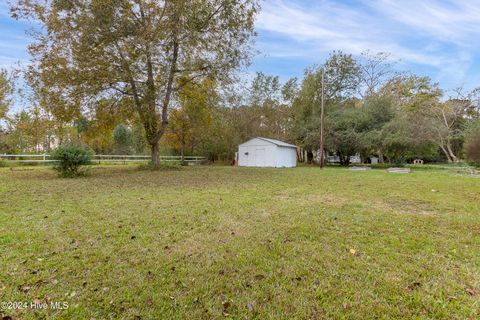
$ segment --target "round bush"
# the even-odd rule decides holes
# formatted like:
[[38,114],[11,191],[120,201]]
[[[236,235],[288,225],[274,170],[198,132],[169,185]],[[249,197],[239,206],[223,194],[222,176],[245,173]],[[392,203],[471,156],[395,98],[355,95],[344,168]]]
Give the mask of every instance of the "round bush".
[[465,154],[467,159],[469,163],[473,165],[480,166],[480,120],[474,123],[467,131],[464,147]]
[[86,146],[78,144],[74,144],[69,144],[61,145],[52,151],[51,155],[54,160],[56,160],[54,168],[59,172],[60,176],[65,177],[73,177],[82,175],[85,173],[81,170],[81,166],[91,164],[91,159],[94,154],[93,150]]
[[473,165],[480,166],[480,130],[479,132],[473,133],[468,137],[465,143],[465,151],[468,162]]

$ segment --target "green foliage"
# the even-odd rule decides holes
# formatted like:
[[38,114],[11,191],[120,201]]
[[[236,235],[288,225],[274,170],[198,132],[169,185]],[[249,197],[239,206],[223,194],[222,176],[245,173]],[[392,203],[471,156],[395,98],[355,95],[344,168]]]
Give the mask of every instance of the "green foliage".
[[114,152],[115,154],[124,155],[132,153],[133,147],[134,137],[131,129],[129,129],[125,124],[120,124],[113,130]]
[[464,148],[467,160],[471,165],[480,166],[480,120],[476,120],[478,121],[473,122],[467,130]]
[[81,167],[85,165],[91,164],[91,159],[94,153],[88,146],[72,143],[67,144],[61,145],[52,151],[51,155],[53,160],[57,160],[54,167],[59,173],[60,177],[74,177],[84,175],[85,171],[81,170]]
[[38,36],[31,52],[36,62],[29,70],[29,80],[35,91],[54,115],[62,118],[67,122],[79,116],[85,105],[103,98],[115,101],[114,106],[126,101],[131,111],[136,113],[145,130],[146,139],[152,147],[152,153],[158,166],[159,162],[157,151],[159,141],[168,126],[172,99],[181,87],[178,83],[203,78],[228,79],[232,70],[243,65],[251,53],[250,39],[255,35],[254,22],[259,5],[257,0],[232,1],[228,0],[206,1],[142,1],[128,0],[108,2],[104,0],[76,1],[60,0],[56,1],[19,1],[11,11],[15,17],[32,17],[46,32]]
[[138,123],[133,126],[132,131],[132,135],[133,135],[132,139],[133,147],[135,154],[145,154],[148,150],[148,144],[145,138],[145,132],[143,126],[139,123]]
[[13,86],[8,76],[8,74],[6,70],[0,69],[0,119],[2,119],[6,114],[11,103],[11,96],[13,92]]

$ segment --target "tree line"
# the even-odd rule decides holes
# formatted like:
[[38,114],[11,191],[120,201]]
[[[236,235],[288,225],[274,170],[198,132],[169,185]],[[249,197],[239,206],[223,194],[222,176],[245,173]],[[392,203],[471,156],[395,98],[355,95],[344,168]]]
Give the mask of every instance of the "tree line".
[[312,163],[317,157],[320,139],[320,95],[325,92],[325,140],[327,153],[338,156],[342,165],[348,165],[352,155],[360,155],[364,160],[376,156],[380,162],[400,163],[419,158],[429,161],[459,162],[465,159],[478,163],[480,145],[480,89],[467,92],[461,89],[445,91],[427,77],[395,71],[395,63],[387,53],[366,53],[356,56],[338,51],[332,52],[326,60],[305,70],[303,77],[282,82],[278,76],[258,73],[248,82],[235,72],[247,64],[251,55],[254,21],[260,7],[255,0],[185,1],[84,0],[73,2],[67,0],[47,1],[19,0],[12,8],[12,15],[19,19],[33,19],[42,25],[44,32],[38,32],[29,48],[32,60],[23,75],[27,86],[29,107],[21,111],[7,113],[16,94],[11,75],[4,71],[0,72],[0,153],[48,152],[50,148],[66,142],[76,141],[87,145],[98,153],[151,154],[153,163],[158,166],[160,153],[207,156],[212,161],[233,159],[238,144],[252,137],[261,136],[283,140],[297,145],[299,160]]

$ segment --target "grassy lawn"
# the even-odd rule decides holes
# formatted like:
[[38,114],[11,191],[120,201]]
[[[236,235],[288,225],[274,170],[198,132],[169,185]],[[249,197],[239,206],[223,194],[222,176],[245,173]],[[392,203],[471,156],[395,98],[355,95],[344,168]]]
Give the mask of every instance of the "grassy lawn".
[[223,318],[242,319],[478,319],[480,315],[480,177],[461,175],[451,170],[417,170],[408,175],[387,173],[383,170],[353,172],[339,168],[260,169],[221,167],[192,167],[154,172],[140,171],[128,166],[94,167],[92,176],[76,179],[60,179],[48,168],[0,168],[0,302],[66,302],[70,308],[65,310],[24,308],[19,310],[3,309],[0,313],[18,319],[219,319]]

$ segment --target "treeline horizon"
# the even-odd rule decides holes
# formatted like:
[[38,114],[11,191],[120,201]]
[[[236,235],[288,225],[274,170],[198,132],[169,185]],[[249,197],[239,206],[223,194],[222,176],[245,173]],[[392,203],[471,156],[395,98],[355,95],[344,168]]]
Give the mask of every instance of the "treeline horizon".
[[252,40],[255,36],[255,19],[260,9],[259,0],[232,1],[228,0],[190,2],[141,2],[124,0],[121,8],[106,5],[102,0],[83,0],[75,3],[65,0],[53,2],[19,1],[10,7],[14,19],[34,19],[42,28],[42,32],[31,33],[32,41],[28,48],[32,60],[22,75],[28,88],[26,100],[31,106],[19,112],[8,113],[13,97],[19,94],[6,70],[0,73],[0,121],[4,121],[0,134],[0,153],[8,153],[48,151],[59,144],[76,143],[87,145],[97,153],[150,154],[154,166],[160,165],[160,154],[203,155],[213,161],[233,159],[237,146],[251,137],[262,136],[286,141],[299,146],[299,159],[311,163],[319,148],[320,134],[320,95],[325,92],[325,148],[328,153],[339,157],[341,164],[348,165],[350,156],[358,154],[364,159],[376,156],[381,162],[402,163],[418,158],[434,162],[461,162],[480,163],[479,147],[480,141],[480,88],[468,92],[459,89],[448,95],[427,76],[397,73],[388,53],[364,53],[360,57],[334,50],[326,60],[306,69],[303,79],[293,78],[282,83],[278,76],[258,72],[245,89],[235,79],[234,72],[246,66],[252,54]]
[[[238,145],[252,137],[261,136],[283,140],[298,145],[301,149],[298,160],[312,162],[319,147],[320,135],[320,95],[322,90],[321,73],[325,73],[326,151],[339,157],[342,164],[348,165],[350,156],[360,154],[365,160],[374,156],[391,163],[407,162],[417,158],[432,162],[456,162],[466,159],[466,150],[469,136],[478,130],[479,108],[479,89],[464,93],[461,89],[452,92],[456,96],[446,96],[444,91],[427,77],[394,71],[394,64],[386,53],[364,54],[360,59],[337,50],[323,63],[308,68],[303,79],[292,78],[282,83],[278,76],[257,72],[252,81],[239,92],[236,84],[221,86],[211,78],[189,84],[183,88],[170,111],[169,127],[160,143],[163,154],[187,155],[205,155],[211,160],[228,160],[233,158]],[[71,122],[63,122],[37,104],[28,109],[3,115],[6,126],[2,127],[0,153],[49,152],[53,146],[66,142],[79,142],[87,145],[100,154],[148,154],[148,144],[145,140],[143,129],[136,116],[128,107],[115,106],[106,98]],[[5,70],[2,78],[8,79]],[[10,97],[15,93],[10,89]]]

